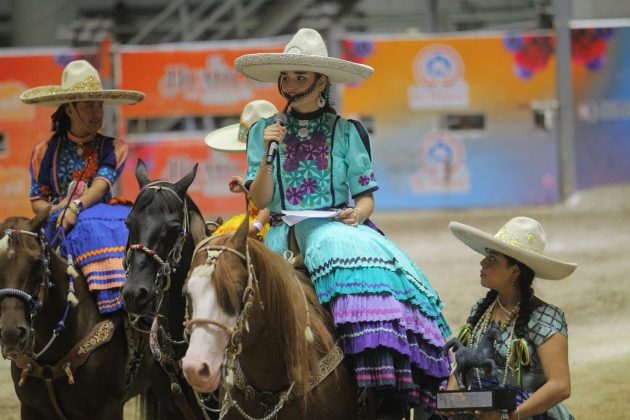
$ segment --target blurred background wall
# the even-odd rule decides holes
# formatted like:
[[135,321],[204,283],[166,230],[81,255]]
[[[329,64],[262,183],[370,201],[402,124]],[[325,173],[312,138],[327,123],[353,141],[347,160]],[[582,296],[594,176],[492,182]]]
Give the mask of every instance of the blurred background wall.
[[9,198],[0,203],[0,219],[12,214],[29,214],[27,168],[32,145],[47,138],[51,109],[30,107],[19,103],[20,92],[35,85],[58,84],[62,68],[73,59],[86,58],[98,68],[106,86],[146,91],[146,100],[135,106],[107,110],[106,134],[123,137],[130,145],[128,167],[117,188],[131,198],[138,192],[132,170],[138,157],[148,162],[152,176],[176,180],[198,161],[201,167],[191,193],[207,215],[238,212],[242,203],[225,189],[229,176],[246,172],[243,156],[212,152],[201,142],[207,131],[237,121],[242,106],[254,98],[264,98],[283,106],[274,86],[250,81],[235,73],[232,60],[243,53],[280,50],[299,27],[318,28],[327,39],[330,54],[374,66],[375,76],[361,84],[335,87],[334,98],[338,111],[360,120],[370,130],[377,158],[374,165],[382,188],[377,194],[380,209],[453,208],[557,203],[580,189],[630,182],[630,147],[625,138],[630,126],[630,67],[625,50],[630,41],[630,2],[573,0],[390,0],[325,1],[307,0],[111,0],[0,0],[0,193]]

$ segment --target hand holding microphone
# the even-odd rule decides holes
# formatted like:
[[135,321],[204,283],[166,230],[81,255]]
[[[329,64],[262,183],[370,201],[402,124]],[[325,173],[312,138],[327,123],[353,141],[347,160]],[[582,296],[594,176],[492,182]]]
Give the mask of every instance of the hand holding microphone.
[[273,118],[274,124],[267,127],[264,131],[264,139],[266,144],[268,145],[265,160],[265,165],[273,165],[274,160],[277,153],[278,152],[279,142],[283,140],[286,131],[285,127],[287,123],[287,116],[283,113],[276,113]]

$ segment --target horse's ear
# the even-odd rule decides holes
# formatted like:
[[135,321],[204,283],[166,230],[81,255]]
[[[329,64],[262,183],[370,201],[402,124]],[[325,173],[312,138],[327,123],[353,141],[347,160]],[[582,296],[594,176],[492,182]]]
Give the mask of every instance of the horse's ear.
[[148,177],[147,170],[146,166],[142,159],[138,159],[137,166],[136,165],[135,175],[138,182],[139,188],[142,189],[145,185],[149,183],[150,181]]
[[51,207],[49,204],[47,207],[37,212],[36,214],[29,222],[30,231],[34,233],[38,233],[43,227],[50,215]]
[[206,225],[205,221],[201,215],[195,211],[191,211],[190,214],[191,219],[190,221],[191,225],[190,230],[193,241],[196,247],[199,242],[207,237],[206,232]]
[[197,167],[198,169],[198,164],[195,164],[192,170],[181,179],[175,183],[175,189],[179,196],[184,200],[188,189],[194,180],[196,175]]
[[248,202],[247,193],[244,193],[246,203],[246,207],[245,216],[243,221],[236,231],[235,236],[236,243],[239,250],[244,253],[246,249],[246,244],[249,232],[249,214],[250,214]]

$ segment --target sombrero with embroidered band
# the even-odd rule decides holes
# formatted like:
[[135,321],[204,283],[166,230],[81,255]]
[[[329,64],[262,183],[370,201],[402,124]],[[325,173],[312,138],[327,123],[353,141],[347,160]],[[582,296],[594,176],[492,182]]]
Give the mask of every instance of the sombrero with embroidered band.
[[349,83],[368,79],[374,70],[370,66],[328,56],[327,48],[323,39],[317,31],[309,28],[301,28],[293,37],[286,46],[283,53],[262,53],[248,54],[238,57],[235,61],[235,67],[239,72],[252,79],[264,82],[276,82],[281,71],[308,71],[326,75],[331,83]]
[[560,261],[543,255],[546,244],[546,234],[541,224],[533,218],[520,216],[513,218],[500,228],[494,236],[468,225],[457,222],[449,222],[449,230],[454,236],[472,249],[485,256],[488,250],[494,250],[517,260],[532,269],[537,277],[550,280],[560,280],[572,274],[577,269],[577,264]]
[[255,100],[248,103],[244,108],[240,117],[240,123],[236,124],[232,124],[215,130],[206,135],[205,140],[206,145],[216,150],[224,152],[241,152],[246,150],[247,136],[252,125],[257,121],[263,118],[268,118],[279,112],[273,103],[265,100]]
[[61,85],[51,85],[35,87],[27,90],[20,95],[20,100],[27,104],[57,107],[65,103],[81,101],[101,101],[105,104],[112,105],[123,105],[134,104],[142,100],[146,94],[138,91],[115,89],[103,89],[99,74],[91,64],[84,60],[76,60],[67,64],[62,73]]

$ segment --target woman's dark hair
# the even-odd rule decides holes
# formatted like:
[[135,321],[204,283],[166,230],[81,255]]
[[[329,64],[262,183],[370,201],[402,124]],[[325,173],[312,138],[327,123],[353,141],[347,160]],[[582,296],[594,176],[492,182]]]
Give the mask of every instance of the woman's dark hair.
[[66,114],[66,108],[69,104],[61,104],[58,108],[51,116],[52,124],[51,130],[56,134],[61,135],[66,135],[68,130],[70,129],[71,123],[70,117]]
[[[525,337],[528,323],[532,312],[535,307],[532,299],[534,292],[532,286],[535,274],[529,267],[513,258],[503,254],[507,260],[508,266],[519,265],[520,274],[516,280],[521,293],[520,307],[515,324],[515,335],[518,337]],[[496,298],[499,293],[494,290],[490,290],[480,304],[475,312],[468,318],[467,322],[471,325],[475,326],[483,314]]]

